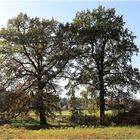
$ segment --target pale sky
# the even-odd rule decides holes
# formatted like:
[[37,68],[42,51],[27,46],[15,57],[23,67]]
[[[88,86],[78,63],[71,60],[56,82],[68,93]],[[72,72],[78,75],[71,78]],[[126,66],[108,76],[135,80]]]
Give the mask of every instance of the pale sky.
[[[131,31],[132,31],[137,38],[135,40],[136,45],[140,48],[140,1],[97,1],[91,0],[87,1],[69,0],[60,0],[62,1],[56,0],[51,1],[45,0],[0,0],[0,27],[1,27],[5,26],[8,19],[15,17],[21,12],[25,13],[29,16],[33,17],[37,17],[51,19],[52,17],[54,18],[60,22],[70,22],[75,16],[76,12],[84,10],[89,9],[91,10],[96,8],[100,5],[104,6],[107,8],[115,8],[116,10],[116,14],[118,15],[122,15],[124,16],[124,20],[126,23],[126,27]],[[140,70],[140,52],[137,57],[133,57],[133,66],[139,68]]]
[[[140,47],[140,1],[90,1],[77,1],[79,0],[72,1],[68,0],[58,1],[60,0],[54,1],[45,1],[34,0],[30,1],[24,0],[9,0],[3,1],[5,0],[0,0],[0,27],[2,27],[6,25],[7,20],[14,17],[21,12],[25,13],[30,16],[32,17],[36,16],[41,18],[45,18],[49,19],[53,17],[57,20],[61,22],[65,22],[70,21],[75,17],[76,12],[88,9],[94,9],[98,7],[100,5],[104,6],[108,8],[114,8],[116,9],[116,13],[120,15],[124,15],[124,20],[126,23],[126,27],[132,31],[137,37],[135,40],[136,44]],[[139,56],[133,58],[133,65],[136,67],[140,68],[140,54]]]

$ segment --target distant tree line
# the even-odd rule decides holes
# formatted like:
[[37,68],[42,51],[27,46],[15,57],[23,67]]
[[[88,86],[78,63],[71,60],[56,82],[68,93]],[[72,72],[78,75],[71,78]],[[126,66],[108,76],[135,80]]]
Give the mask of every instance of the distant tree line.
[[[18,116],[27,114],[32,111],[39,115],[40,120],[40,124],[49,127],[46,116],[49,117],[55,115],[56,111],[60,110],[60,106],[57,104],[60,102],[61,86],[59,83],[60,79],[67,80],[69,81],[65,88],[67,89],[69,97],[71,98],[72,104],[76,104],[75,100],[76,96],[75,94],[76,90],[84,85],[84,89],[81,94],[85,99],[89,97],[96,100],[98,104],[97,108],[100,110],[100,124],[103,125],[105,118],[105,106],[113,107],[115,103],[119,103],[132,100],[134,95],[140,90],[140,74],[138,69],[132,67],[131,61],[133,55],[138,53],[138,48],[134,42],[135,36],[125,27],[125,23],[123,20],[123,16],[116,16],[114,8],[107,9],[101,6],[96,9],[91,11],[89,10],[78,12],[72,22],[64,24],[53,19],[49,20],[47,19],[31,18],[25,14],[21,13],[16,17],[7,21],[7,27],[0,29],[0,90],[6,100],[0,115],[2,118],[6,117],[10,119]],[[110,101],[110,104],[106,101]]]

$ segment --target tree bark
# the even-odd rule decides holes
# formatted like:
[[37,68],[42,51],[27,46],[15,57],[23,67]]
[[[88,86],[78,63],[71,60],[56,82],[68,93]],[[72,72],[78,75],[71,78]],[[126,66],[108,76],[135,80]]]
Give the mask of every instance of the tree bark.
[[101,75],[103,74],[99,75],[100,87],[100,98],[99,96],[100,104],[100,124],[103,125],[106,123],[104,122],[105,116],[105,97],[104,99],[105,94],[104,83],[103,75]]
[[104,96],[105,94],[104,87],[100,87],[100,124],[103,125],[104,125],[105,113],[105,101]]
[[43,102],[41,101],[40,100],[39,107],[39,112],[40,122],[40,126],[45,126],[43,127],[49,128],[49,126],[47,122],[46,115]]
[[38,93],[38,106],[39,112],[40,122],[40,126],[42,126],[46,128],[49,128],[49,126],[47,122],[46,116],[44,103],[43,100],[43,91],[41,87],[41,82],[38,82],[38,88],[39,86]]

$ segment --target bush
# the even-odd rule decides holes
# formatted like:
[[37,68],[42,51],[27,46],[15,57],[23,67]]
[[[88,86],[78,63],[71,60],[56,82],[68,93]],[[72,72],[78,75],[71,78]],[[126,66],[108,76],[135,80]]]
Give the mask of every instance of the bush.
[[85,115],[81,115],[83,116],[71,116],[70,121],[75,124],[79,125],[92,126],[98,126],[100,123],[99,118],[95,116]]
[[138,110],[134,109],[132,109],[132,110],[128,112],[120,113],[117,115],[113,117],[112,116],[111,122],[116,123],[118,125],[140,125],[140,112]]

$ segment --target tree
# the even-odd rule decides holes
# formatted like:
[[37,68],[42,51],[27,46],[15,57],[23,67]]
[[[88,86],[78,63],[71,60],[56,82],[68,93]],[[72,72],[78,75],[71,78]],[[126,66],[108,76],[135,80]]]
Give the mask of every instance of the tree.
[[40,120],[40,125],[46,125],[48,128],[48,124],[46,119],[46,115],[48,116],[52,114],[54,110],[59,110],[58,105],[60,89],[58,81],[63,74],[65,68],[70,59],[72,59],[72,55],[74,51],[73,45],[69,45],[69,42],[66,42],[66,34],[62,34],[64,33],[65,26],[64,26],[53,19],[51,20],[41,20],[38,18],[31,18],[26,15],[21,13],[15,18],[8,21],[7,27],[0,30],[0,37],[1,39],[0,44],[1,78],[1,82],[7,91],[11,92],[8,106],[6,107],[8,115],[8,117],[16,117],[22,113],[26,113],[31,110],[35,110],[39,114]]
[[100,6],[98,8],[92,11],[89,10],[77,13],[75,19],[74,17],[73,23],[77,29],[78,47],[83,50],[83,55],[79,59],[76,64],[76,72],[72,73],[74,79],[77,80],[77,83],[90,86],[90,92],[92,88],[92,93],[98,95],[100,110],[100,120],[101,124],[104,124],[105,112],[105,98],[111,98],[122,97],[122,96],[126,98],[131,96],[139,90],[139,85],[140,75],[138,69],[132,67],[131,63],[132,55],[138,52],[138,49],[134,42],[135,36],[124,26],[125,24],[123,20],[123,16],[115,16],[115,9],[106,9]]
[[71,111],[70,109],[71,113],[71,118],[70,118],[73,123],[78,124],[82,124],[83,122],[82,118],[83,120],[83,111],[81,110],[83,110],[82,106],[81,99],[76,97],[75,94],[75,92],[72,88],[71,91],[70,89],[68,93],[67,93],[70,98],[70,107]]

